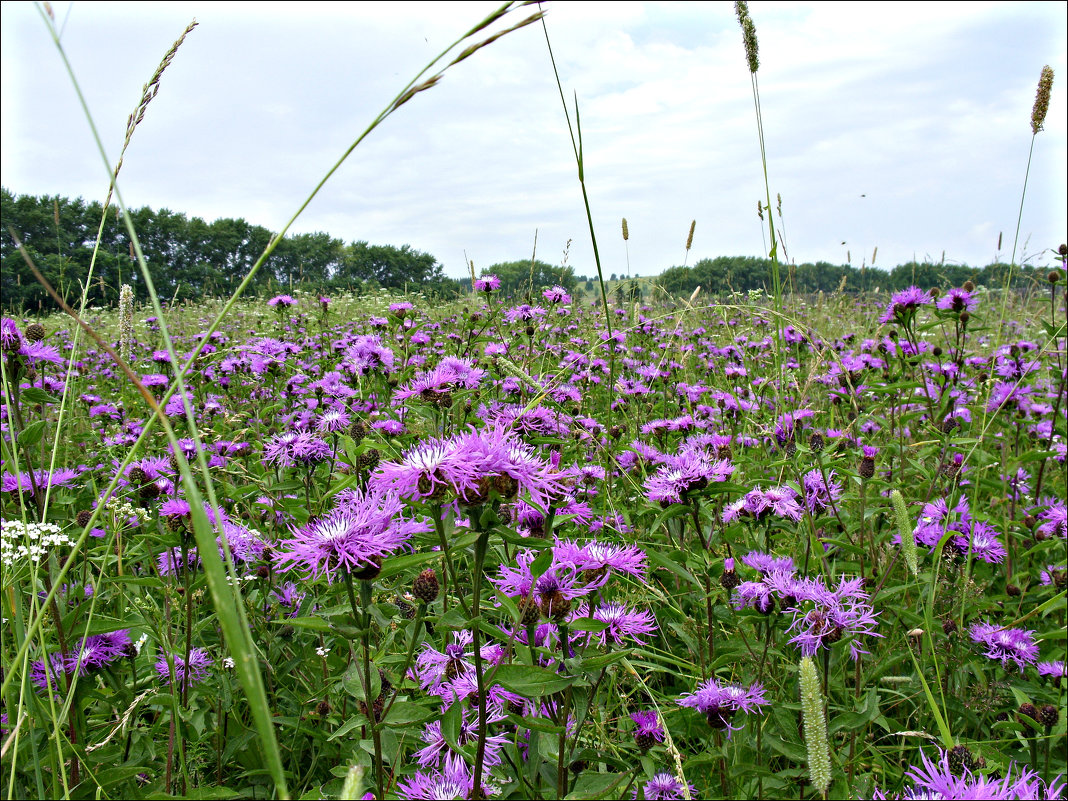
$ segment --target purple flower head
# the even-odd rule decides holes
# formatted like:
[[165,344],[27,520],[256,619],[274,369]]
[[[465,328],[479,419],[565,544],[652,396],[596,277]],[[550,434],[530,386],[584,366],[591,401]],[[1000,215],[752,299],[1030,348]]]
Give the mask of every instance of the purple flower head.
[[[696,798],[697,794],[696,788],[691,784],[687,783],[688,793],[684,793],[684,784],[672,774],[665,772],[661,772],[653,776],[643,787],[644,797],[648,801],[673,801],[677,799]],[[638,792],[637,787],[633,792],[633,798],[638,799]]]
[[958,552],[965,556],[970,553],[972,557],[993,564],[1000,564],[1005,558],[1007,552],[998,539],[997,534],[991,526],[983,522],[975,521],[968,527],[969,531],[967,536],[958,536],[954,538],[953,545]]
[[569,304],[573,301],[565,288],[559,285],[555,285],[549,289],[543,291],[542,295],[551,303],[558,304]]
[[[192,648],[189,653],[188,663],[183,654],[172,654],[174,665],[174,680],[179,685],[185,684],[187,677],[190,684],[198,683],[206,679],[210,674],[209,668],[212,664],[212,660],[203,648]],[[156,672],[163,681],[170,683],[171,677],[168,659],[162,654],[155,664]]]
[[751,713],[770,703],[764,696],[764,688],[760,683],[756,683],[748,687],[726,683],[720,683],[714,676],[698,686],[695,692],[684,695],[676,703],[680,706],[694,708],[706,716],[710,726],[717,729],[727,729],[728,733],[740,729],[731,725],[731,720],[738,711]]
[[744,517],[757,520],[761,520],[770,515],[798,521],[802,518],[802,509],[798,501],[797,493],[787,485],[766,490],[756,489],[749,491],[746,495],[726,506],[722,514],[723,522],[729,523]]
[[782,571],[792,574],[795,570],[794,561],[789,557],[777,557],[754,550],[740,559],[744,564],[764,574]]
[[15,321],[11,318],[3,316],[0,320],[0,350],[4,353],[17,353],[20,349],[22,345],[22,336]]
[[804,476],[802,482],[805,494],[805,503],[810,513],[817,516],[828,510],[833,510],[841,496],[842,492],[842,485],[835,481],[835,473],[833,469],[829,471],[825,479],[820,469],[813,469]]
[[301,569],[309,580],[325,576],[331,584],[339,567],[359,578],[361,571],[377,572],[388,555],[402,546],[413,534],[429,531],[427,523],[407,519],[402,515],[403,505],[395,494],[373,490],[363,492],[355,489],[344,504],[326,516],[299,528],[291,528],[292,537],[281,542],[274,558],[280,570]]
[[554,545],[554,561],[562,565],[568,565],[580,571],[590,571],[598,575],[605,571],[615,571],[632,575],[644,580],[646,569],[646,556],[643,550],[637,546],[618,545],[592,540],[581,545],[569,540],[557,540]]
[[[445,646],[444,651],[438,651],[429,643],[424,644],[424,648],[415,660],[414,674],[425,691],[447,697],[451,695],[449,684],[453,679],[473,671],[472,634],[468,631],[456,631],[453,635],[453,642]],[[482,658],[492,665],[499,663],[504,655],[504,650],[501,646],[492,644],[482,646],[481,651]]]
[[634,735],[636,736],[650,737],[658,742],[663,742],[664,738],[664,732],[659,720],[659,716],[655,710],[646,710],[631,713],[630,716],[635,725]]
[[884,313],[879,319],[880,323],[898,322],[909,323],[920,307],[932,303],[932,297],[925,291],[915,286],[911,286],[904,290],[893,293],[891,300]]
[[868,602],[868,595],[862,590],[863,578],[840,579],[838,588],[830,590],[819,577],[796,582],[793,588],[794,604],[791,608],[793,619],[787,631],[797,631],[789,642],[800,648],[803,656],[813,656],[823,648],[829,648],[844,637],[850,637],[850,652],[854,661],[866,651],[857,639],[862,636],[882,636],[875,631],[878,621],[877,614]]
[[1049,498],[1042,501],[1048,507],[1036,516],[1041,522],[1035,531],[1046,537],[1056,536],[1062,539],[1068,539],[1068,507],[1064,500]]
[[1039,676],[1052,676],[1056,682],[1058,680],[1062,682],[1068,678],[1068,667],[1063,659],[1058,661],[1041,662],[1036,665]]
[[75,651],[68,653],[59,652],[51,654],[46,662],[42,660],[34,663],[31,669],[31,678],[34,684],[42,690],[47,689],[50,674],[53,690],[59,691],[65,689],[59,675],[66,672],[71,681],[82,675],[105,667],[132,652],[132,645],[128,630],[124,629],[97,635],[93,635],[83,638]]
[[490,274],[486,274],[474,280],[473,286],[475,291],[488,293],[500,289],[501,285],[501,281],[498,276]]
[[978,301],[974,293],[961,288],[951,288],[942,296],[937,300],[936,307],[941,310],[959,313],[964,311],[973,312],[978,305]]
[[950,764],[949,752],[940,749],[938,759],[932,760],[921,750],[921,766],[912,766],[906,773],[906,777],[914,782],[914,787],[906,789],[903,798],[964,799],[988,799],[994,801],[1005,799],[1051,799],[1063,797],[1064,783],[1060,775],[1047,786],[1036,773],[1027,767],[1018,767],[1012,762],[1001,779],[994,779],[976,772],[965,766],[955,770]]
[[618,603],[608,603],[598,606],[590,615],[585,604],[580,605],[574,613],[574,617],[579,618],[588,616],[597,621],[604,623],[606,627],[601,632],[589,632],[586,639],[590,642],[597,641],[603,646],[621,644],[627,639],[632,639],[642,644],[647,644],[643,637],[656,631],[658,627],[652,613],[648,611],[636,611]]
[[[473,797],[474,778],[464,759],[455,753],[445,757],[444,766],[440,771],[419,771],[408,778],[397,783],[397,789],[401,798],[407,801],[437,801],[441,799],[465,799]],[[495,796],[498,792],[497,787],[484,785],[480,788],[485,796]]]
[[685,451],[677,456],[668,456],[665,463],[645,482],[646,496],[651,501],[666,505],[686,502],[688,492],[702,490],[710,484],[726,481],[734,471],[733,463],[725,459],[718,460],[699,450]]
[[271,307],[276,307],[287,308],[297,303],[296,299],[287,294],[282,294],[271,298],[267,301],[267,305]]
[[[451,752],[450,745],[442,733],[440,720],[435,720],[425,725],[421,739],[427,745],[414,754],[421,767],[440,767],[443,761]],[[455,741],[461,746],[472,744],[477,740],[478,732],[477,714],[467,705],[462,710],[461,724]],[[491,767],[500,764],[502,760],[500,752],[510,739],[508,735],[503,733],[486,737],[485,745],[485,765]],[[506,716],[499,706],[487,709],[486,721],[491,724],[505,720]]]
[[999,660],[1006,669],[1011,660],[1022,673],[1026,665],[1035,663],[1040,649],[1033,639],[1034,630],[1003,628],[987,623],[977,622],[970,628],[970,636],[973,641],[982,646],[986,646],[985,654],[988,658]]

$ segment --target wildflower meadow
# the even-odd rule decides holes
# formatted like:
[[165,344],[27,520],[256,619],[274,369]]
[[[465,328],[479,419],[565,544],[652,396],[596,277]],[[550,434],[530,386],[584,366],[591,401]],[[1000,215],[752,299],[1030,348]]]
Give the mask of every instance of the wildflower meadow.
[[[285,293],[171,303],[115,287],[113,308],[70,304],[62,315],[7,310],[0,322],[2,773],[5,798],[601,799],[816,798],[1064,798],[1066,783],[1066,588],[1068,565],[1065,245],[1052,245],[1055,267],[1023,288],[963,285],[810,295],[791,292],[773,220],[768,233],[773,268],[765,291],[742,294],[707,286],[687,297],[647,288],[624,295],[544,285],[505,295],[495,274],[472,275],[470,291],[444,302],[415,293]],[[542,25],[540,9],[507,6],[469,31],[446,58],[461,60],[494,43],[489,25]],[[431,88],[452,61],[441,61],[404,88],[367,131]],[[757,29],[744,2],[737,10],[759,118]],[[560,87],[582,177],[581,118]],[[1041,81],[1032,132],[1042,130]],[[110,187],[121,210],[119,168]]]

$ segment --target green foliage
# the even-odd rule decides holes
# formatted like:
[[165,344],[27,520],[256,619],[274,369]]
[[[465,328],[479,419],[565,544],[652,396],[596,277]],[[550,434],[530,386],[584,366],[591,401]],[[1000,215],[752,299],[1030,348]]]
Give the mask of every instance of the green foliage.
[[[160,297],[182,300],[232,294],[274,237],[273,232],[242,219],[221,218],[211,223],[168,210],[144,207],[130,212]],[[460,284],[445,277],[434,256],[405,246],[371,245],[361,240],[348,245],[324,232],[284,236],[248,289],[253,294],[269,294],[301,288],[310,291],[360,290],[367,285],[400,290],[418,286],[425,294],[453,295]],[[0,222],[6,232],[9,227],[26,246],[32,260],[67,302],[78,300],[89,272],[94,244],[103,213],[102,203],[48,196],[15,195],[4,188],[0,205]],[[109,209],[87,296],[89,306],[115,303],[120,285],[129,282],[139,303],[148,299],[148,291],[135,266],[128,232]],[[10,236],[2,237],[0,260],[3,266],[0,288],[5,307],[48,312],[56,307],[33,276]]]
[[542,290],[557,285],[562,286],[571,293],[576,289],[579,282],[572,267],[566,266],[555,267],[539,260],[520,260],[511,262],[499,263],[483,269],[482,275],[493,274],[501,280],[501,293],[505,295],[525,296],[529,294],[533,297]]
[[[1007,264],[990,264],[983,268],[956,265],[910,262],[896,267],[889,271],[870,267],[857,268],[850,265],[836,265],[823,261],[789,266],[785,283],[788,292],[800,293],[835,292],[840,290],[852,293],[880,290],[895,291],[914,285],[924,289],[960,286],[966,281],[993,289],[1004,287],[1008,268]],[[673,266],[662,272],[656,283],[671,295],[688,295],[699,286],[709,293],[745,292],[758,289],[770,292],[772,285],[771,260],[744,256],[721,257],[701,259],[691,267]],[[1024,288],[1043,278],[1039,269],[1018,265],[1013,271],[1012,288]]]

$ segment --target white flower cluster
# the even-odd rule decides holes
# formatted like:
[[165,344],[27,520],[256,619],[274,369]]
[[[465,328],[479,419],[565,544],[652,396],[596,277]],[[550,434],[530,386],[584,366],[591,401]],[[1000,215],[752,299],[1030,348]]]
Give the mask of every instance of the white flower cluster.
[[120,501],[117,497],[112,496],[105,505],[105,508],[115,516],[115,519],[122,522],[124,528],[130,525],[139,525],[141,521],[138,508],[127,501]]
[[28,559],[36,563],[46,556],[50,549],[73,544],[73,540],[54,523],[32,523],[24,524],[20,521],[12,521],[0,520],[0,565],[13,568],[18,562]]
[[148,634],[143,633],[139,638],[134,644],[135,650],[139,655],[144,646],[148,641]]

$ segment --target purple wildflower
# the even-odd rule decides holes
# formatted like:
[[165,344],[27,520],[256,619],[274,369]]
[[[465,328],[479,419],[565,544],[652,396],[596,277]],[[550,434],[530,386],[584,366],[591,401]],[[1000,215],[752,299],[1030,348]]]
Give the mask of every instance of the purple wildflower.
[[669,457],[645,483],[646,495],[650,500],[665,506],[674,503],[682,503],[686,501],[689,493],[703,489],[712,483],[719,483],[727,480],[734,471],[734,466],[727,459],[717,460],[701,451],[694,450],[685,452],[677,456]]
[[663,742],[664,738],[664,732],[659,720],[659,716],[655,710],[646,710],[631,713],[630,716],[635,725],[634,734],[635,738],[648,738],[657,742]]
[[7,316],[0,318],[0,350],[4,353],[15,353],[19,351],[22,345],[22,336],[15,321]]
[[501,281],[497,275],[488,274],[475,279],[473,286],[475,291],[488,293],[500,289],[501,285]]
[[813,469],[804,476],[802,482],[805,495],[805,504],[811,514],[818,515],[829,509],[833,510],[842,494],[842,485],[835,481],[835,470],[830,470],[825,479],[820,469]]
[[[465,675],[474,669],[471,648],[473,638],[470,631],[461,630],[453,633],[453,642],[445,646],[444,651],[438,651],[426,642],[421,653],[416,657],[414,672],[424,690],[437,694],[448,693],[448,682],[458,676]],[[481,647],[481,657],[492,666],[500,662],[504,655],[504,650],[501,646],[489,644]]]
[[813,656],[823,648],[829,648],[844,637],[850,637],[850,653],[854,660],[867,651],[858,643],[858,638],[864,635],[882,637],[875,630],[878,614],[868,602],[868,594],[861,589],[863,578],[846,579],[842,577],[836,590],[829,589],[820,578],[796,581],[793,587],[794,604],[791,609],[794,617],[787,631],[798,631],[789,641],[801,649],[803,656]]
[[[186,683],[187,677],[189,684],[199,683],[207,678],[210,674],[209,668],[212,664],[212,660],[203,648],[194,648],[189,651],[188,663],[183,654],[172,654],[174,666],[174,680],[180,686]],[[170,684],[171,675],[168,660],[165,655],[161,655],[155,664],[156,671],[160,678]]]
[[1055,681],[1063,681],[1068,679],[1068,667],[1063,659],[1058,661],[1040,662],[1036,665],[1039,676],[1049,676],[1053,677]]
[[759,682],[748,687],[720,682],[713,677],[698,686],[694,692],[682,696],[676,703],[680,706],[694,708],[706,716],[709,725],[716,729],[728,729],[728,732],[740,729],[729,724],[738,710],[748,713],[756,712],[760,707],[771,703],[764,697],[764,688]]
[[[691,784],[687,784],[688,794],[683,792],[684,786],[673,774],[662,772],[653,776],[643,787],[644,797],[648,801],[674,801],[675,799],[696,798],[697,794],[696,788]],[[637,787],[633,792],[633,798],[637,800],[638,792]]]
[[932,303],[932,298],[928,293],[914,285],[893,294],[884,314],[879,319],[880,323],[900,322],[904,324],[910,322],[920,307]]
[[603,571],[616,571],[644,579],[646,568],[646,557],[644,551],[636,546],[617,545],[593,540],[581,545],[569,540],[557,540],[554,546],[554,561],[564,565],[569,565],[581,571],[590,571],[598,575]]
[[1062,797],[1064,783],[1060,775],[1047,786],[1034,771],[1027,767],[1018,767],[1011,763],[1002,778],[994,779],[973,771],[966,766],[956,770],[950,765],[949,751],[940,750],[938,759],[932,760],[921,750],[921,764],[910,768],[905,775],[915,783],[914,787],[906,789],[903,798],[988,799],[994,801],[1002,799],[1049,799]]
[[[622,644],[624,640],[630,638],[642,644],[647,644],[641,637],[655,632],[658,628],[652,613],[648,611],[635,611],[619,603],[609,603],[598,606],[589,616],[593,619],[607,625],[601,632],[588,632],[588,642],[598,641],[602,646]],[[584,605],[580,605],[576,611],[576,617],[585,617],[587,610]]]
[[371,490],[366,492],[354,491],[345,505],[325,517],[298,528],[291,527],[292,537],[280,543],[274,560],[281,570],[302,569],[310,580],[325,575],[329,583],[333,581],[337,570],[341,568],[358,577],[361,571],[377,572],[386,556],[404,544],[412,534],[428,531],[429,525],[402,517],[403,505],[395,494]]
[[551,303],[558,304],[569,304],[573,301],[565,288],[559,285],[555,285],[549,289],[543,291],[542,295]]
[[274,297],[267,301],[267,305],[271,307],[276,307],[287,308],[297,303],[296,299],[287,294],[282,294]]
[[1021,672],[1027,664],[1034,664],[1040,650],[1033,638],[1034,630],[1003,628],[988,623],[978,622],[972,625],[970,632],[971,639],[978,644],[986,647],[985,655],[991,659],[1001,660],[1003,667],[1007,668],[1010,661],[1014,662]]
[[978,301],[973,292],[970,292],[962,288],[951,288],[941,297],[937,300],[936,307],[941,310],[959,313],[965,311],[972,312],[978,305]]
[[[449,754],[445,759],[444,767],[439,771],[428,772],[420,771],[408,778],[397,783],[397,789],[402,799],[409,801],[436,801],[440,799],[466,799],[473,796],[474,777],[463,758],[454,754]],[[484,796],[497,795],[498,789],[492,786],[483,785],[481,791]]]

